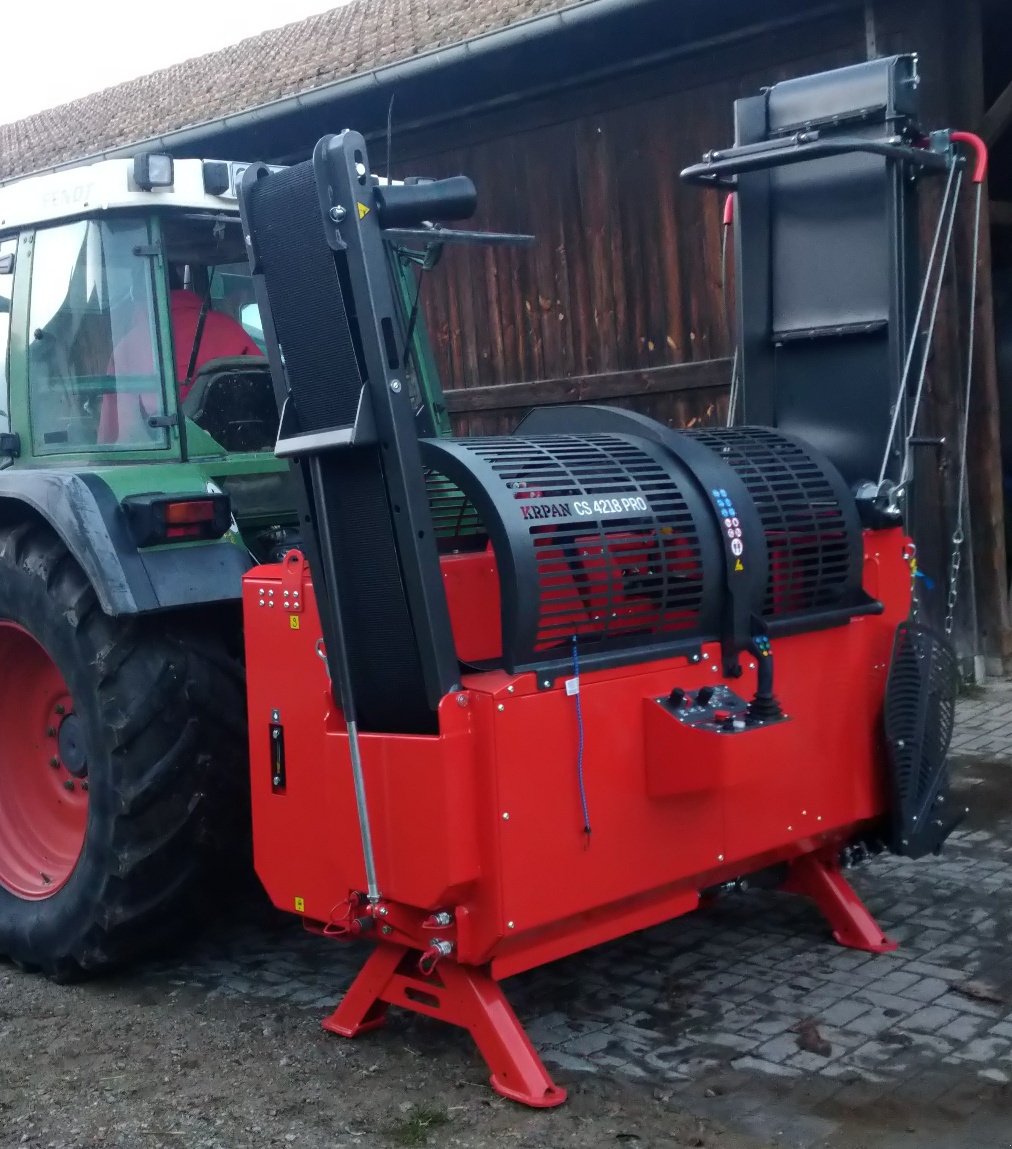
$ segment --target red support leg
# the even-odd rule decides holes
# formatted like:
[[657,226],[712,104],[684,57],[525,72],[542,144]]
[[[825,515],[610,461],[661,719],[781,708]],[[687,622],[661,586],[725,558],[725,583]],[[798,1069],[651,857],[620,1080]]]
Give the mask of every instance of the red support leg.
[[418,952],[392,943],[380,942],[334,1013],[322,1023],[326,1030],[350,1037],[382,1024],[388,1004],[396,1005],[468,1029],[492,1073],[490,1081],[494,1090],[507,1098],[532,1107],[553,1107],[565,1101],[567,1093],[553,1082],[497,982],[481,969],[460,965],[445,958],[429,978],[417,970]]
[[830,924],[835,939],[840,945],[873,953],[885,953],[895,951],[899,944],[886,937],[843,873],[835,857],[809,853],[792,863],[790,873],[783,889],[811,898]]

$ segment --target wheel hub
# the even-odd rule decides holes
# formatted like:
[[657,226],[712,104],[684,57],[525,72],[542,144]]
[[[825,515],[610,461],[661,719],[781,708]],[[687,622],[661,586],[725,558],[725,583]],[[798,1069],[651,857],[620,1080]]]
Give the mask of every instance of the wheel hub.
[[57,736],[58,756],[61,764],[74,778],[81,779],[87,776],[87,754],[84,739],[83,727],[79,717],[74,712],[65,716],[60,723]]
[[76,713],[64,676],[41,643],[21,625],[0,619],[0,846],[0,887],[25,900],[42,900],[56,894],[69,880],[83,851],[88,821],[88,757],[83,723]]

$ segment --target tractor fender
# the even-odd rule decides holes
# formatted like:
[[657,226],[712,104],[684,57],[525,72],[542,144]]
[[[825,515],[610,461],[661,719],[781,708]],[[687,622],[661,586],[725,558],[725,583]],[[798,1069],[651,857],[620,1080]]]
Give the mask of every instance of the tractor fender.
[[111,488],[97,475],[45,469],[11,469],[0,472],[0,525],[10,525],[30,516],[47,523],[65,544],[93,586],[104,613],[113,616],[150,613],[180,607],[241,600],[241,577],[253,564],[246,550],[227,541],[143,550],[135,546],[123,511]]

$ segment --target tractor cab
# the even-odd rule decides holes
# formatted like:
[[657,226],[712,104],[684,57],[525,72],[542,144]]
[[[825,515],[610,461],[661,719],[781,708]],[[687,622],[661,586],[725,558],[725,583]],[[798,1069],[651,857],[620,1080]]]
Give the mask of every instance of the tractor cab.
[[[297,541],[295,499],[287,461],[274,455],[280,419],[239,216],[236,189],[246,164],[142,155],[29,177],[0,187],[0,451],[18,469],[88,469],[111,487],[119,503],[137,493],[186,491],[224,493],[243,555],[264,559]],[[412,324],[413,362],[424,366],[408,373],[420,417],[432,428],[434,380],[418,325]],[[391,265],[407,302],[414,291],[411,264],[391,250]]]

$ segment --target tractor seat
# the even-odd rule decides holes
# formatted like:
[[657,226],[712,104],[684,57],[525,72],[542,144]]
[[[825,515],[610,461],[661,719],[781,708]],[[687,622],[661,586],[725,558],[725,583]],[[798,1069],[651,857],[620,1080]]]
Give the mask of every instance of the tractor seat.
[[229,453],[242,452],[273,451],[277,438],[279,418],[269,365],[266,360],[242,356],[211,360],[201,368],[181,405],[182,413],[206,432]]

